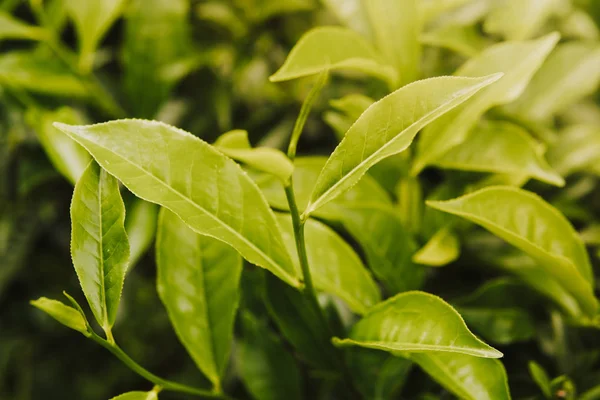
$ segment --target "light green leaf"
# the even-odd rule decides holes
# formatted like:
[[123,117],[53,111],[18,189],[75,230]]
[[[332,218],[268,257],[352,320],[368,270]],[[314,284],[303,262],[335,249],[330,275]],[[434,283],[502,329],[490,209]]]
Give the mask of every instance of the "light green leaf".
[[479,90],[499,79],[499,75],[479,78],[440,77],[419,81],[406,86],[385,97],[368,108],[352,126],[326,163],[318,178],[305,214],[309,215],[319,208],[354,186],[370,167],[387,157],[402,152],[409,146],[419,130],[429,123],[471,97]]
[[373,33],[375,43],[386,59],[389,64],[395,67],[399,77],[396,87],[405,85],[419,79],[421,47],[418,39],[421,27],[418,9],[419,0],[369,0],[364,3]]
[[437,352],[439,353],[416,353],[410,354],[409,358],[416,363],[428,374],[440,384],[460,398],[467,400],[511,400],[508,386],[506,372],[500,360],[482,358],[461,354]]
[[87,151],[73,140],[51,124],[56,121],[72,124],[78,124],[82,123],[82,117],[72,109],[67,107],[63,107],[55,111],[45,111],[38,109],[31,109],[27,112],[26,117],[28,124],[33,127],[38,138],[50,160],[56,169],[73,184],[75,184],[89,163],[91,158]]
[[354,31],[359,33],[366,38],[371,38],[372,34],[370,24],[366,17],[365,6],[363,0],[322,0],[327,9],[333,14],[345,25]]
[[452,230],[450,225],[446,225],[435,233],[424,246],[415,253],[412,258],[413,262],[434,267],[440,267],[448,264],[456,260],[460,254],[460,243],[457,237]]
[[272,174],[280,179],[283,183],[287,183],[292,175],[294,168],[292,161],[283,153],[279,150],[271,148],[262,147],[251,149],[247,131],[243,130],[235,130],[226,133],[219,137],[215,143],[215,147],[225,155],[239,162],[241,162],[257,170]]
[[[123,88],[131,109],[136,117],[153,118],[159,108],[168,98],[177,80],[165,79],[163,71],[189,57],[191,52],[191,41],[189,21],[189,0],[132,0],[126,13],[122,59],[123,63]],[[184,77],[179,74],[178,79]]]
[[77,32],[80,50],[80,68],[87,71],[91,69],[93,61],[93,56],[100,41],[104,35],[119,16],[123,10],[125,4],[125,0],[64,0],[64,5],[73,21]]
[[331,106],[339,111],[343,112],[353,122],[358,119],[363,112],[376,101],[371,98],[361,94],[350,94],[338,99],[331,100],[330,102]]
[[42,28],[30,25],[15,18],[6,12],[0,11],[0,40],[9,39],[41,40],[45,38],[46,34],[45,30]]
[[220,390],[221,381],[228,358],[233,337],[233,325],[239,301],[239,283],[242,267],[242,260],[236,251],[226,244],[209,237],[200,235],[191,230],[182,220],[169,210],[162,208],[159,218],[156,249],[158,293],[168,312],[170,320],[180,340],[202,372],[210,379],[215,389]]
[[24,51],[11,51],[0,56],[0,85],[5,86],[12,86],[39,93],[59,96],[74,97],[84,97],[88,96],[88,91],[83,80],[74,75],[62,62],[53,57],[48,57],[36,52]]
[[[332,203],[315,212],[315,216],[325,217],[329,214],[333,214],[337,215],[339,206],[345,204],[366,203],[364,202],[391,205],[392,203],[390,197],[380,185],[369,175],[364,175],[353,188],[337,197]],[[293,175],[293,182],[297,203],[300,210],[304,210],[308,203],[311,192],[318,177],[320,172],[327,161],[326,157],[314,156],[296,158],[294,163],[295,167]],[[278,210],[289,211],[288,205],[285,192],[279,180],[270,176],[261,175],[255,179],[258,185],[265,195],[270,205]]]
[[560,22],[560,30],[563,37],[571,39],[592,40],[598,40],[600,37],[600,29],[596,24],[592,16],[585,11],[581,9],[574,8],[571,13]]
[[117,396],[112,398],[111,400],[158,400],[158,395],[156,391],[145,392],[139,391],[135,391],[131,392],[128,392]]
[[481,76],[496,72],[504,72],[504,76],[495,83],[479,93],[469,101],[449,112],[429,126],[422,132],[417,148],[417,155],[413,168],[413,174],[417,174],[426,166],[436,161],[452,148],[464,142],[468,133],[486,111],[495,106],[510,103],[518,98],[524,90],[533,75],[541,65],[559,39],[559,34],[553,33],[536,40],[520,42],[505,42],[489,47],[477,57],[471,59],[456,71],[455,75],[462,76]]
[[501,353],[480,340],[470,332],[460,315],[448,304],[439,297],[423,292],[412,291],[399,294],[375,306],[357,323],[353,327],[347,339],[334,338],[334,344],[341,346],[351,345],[383,350],[395,353],[399,352],[432,354],[443,353],[455,353],[478,357],[491,358],[503,357]]
[[115,321],[124,280],[128,265],[130,250],[127,235],[124,228],[125,208],[119,190],[118,181],[92,161],[86,169],[75,186],[71,207],[71,252],[74,266],[84,293],[96,319],[104,330],[110,330]]
[[420,39],[421,43],[431,46],[446,48],[466,57],[475,57],[488,46],[489,41],[481,35],[475,26],[470,25],[466,26],[452,25],[446,25],[434,30],[421,34]]
[[544,369],[537,363],[531,360],[528,365],[529,370],[530,374],[534,381],[538,386],[541,390],[545,397],[549,399],[552,398],[550,378]]
[[589,124],[591,125],[575,125],[567,127],[561,131],[558,138],[550,147],[547,154],[547,158],[554,169],[564,176],[567,176],[575,172],[592,172],[594,165],[600,165],[600,126]]
[[300,371],[292,355],[287,352],[278,338],[263,324],[250,314],[246,313],[241,317],[243,335],[239,344],[239,369],[241,378],[252,397],[258,400],[278,400],[282,399],[299,400],[303,398],[303,392]]
[[472,0],[421,0],[418,2],[418,6],[419,15],[422,21],[426,23],[436,18],[440,15],[449,11],[460,7],[467,3],[472,2]]
[[307,0],[292,0],[288,1],[270,0],[246,0],[242,1],[236,1],[234,4],[241,7],[244,11],[244,16],[256,24],[263,23],[268,19],[278,15],[310,10],[314,8],[314,2]]
[[530,84],[518,101],[511,105],[510,109],[520,116],[532,120],[544,120],[573,103],[592,93],[597,89],[600,82],[600,45],[594,42],[572,41],[558,46],[532,80]]
[[100,164],[140,198],[162,205],[175,213],[197,233],[213,237],[229,244],[250,262],[267,269],[291,285],[299,287],[298,272],[291,261],[273,214],[258,188],[236,163],[205,142],[184,131],[159,122],[139,120],[121,120],[90,126],[55,125],[85,147]]
[[340,205],[326,214],[326,218],[338,222],[353,236],[365,253],[367,263],[374,274],[391,293],[396,293],[420,288],[424,278],[425,270],[421,267],[411,262],[411,255],[416,251],[416,245],[397,214],[391,207],[380,204],[366,203]]
[[78,310],[63,303],[59,301],[42,297],[29,303],[35,307],[43,311],[62,324],[83,334],[89,336],[87,325],[85,319]]
[[465,142],[451,149],[435,161],[433,165],[444,168],[471,171],[496,173],[512,175],[521,175],[526,174],[541,181],[557,186],[564,186],[564,179],[554,171],[540,153],[538,143],[522,127],[506,122],[486,122],[478,125],[469,132]]
[[385,63],[382,57],[373,46],[357,33],[342,27],[329,26],[315,28],[306,33],[296,44],[288,56],[282,67],[269,78],[273,82],[279,82],[320,73],[324,70],[349,69],[378,77],[390,83],[396,82],[396,74],[393,68]]
[[126,230],[130,245],[130,256],[129,261],[130,265],[130,269],[135,265],[148,249],[152,243],[156,231],[158,208],[155,204],[150,203],[140,199],[136,199],[126,205],[125,231]]
[[[346,302],[353,311],[360,314],[364,314],[366,310],[381,300],[378,288],[358,256],[348,244],[330,228],[316,220],[310,219],[305,222],[305,232],[307,255],[312,278],[317,289],[337,296]],[[290,254],[297,254],[291,217],[287,214],[277,214],[277,220],[283,232],[284,240]],[[297,256],[293,256],[294,260],[297,260]]]
[[572,296],[576,298],[586,317],[594,317],[598,309],[598,303],[592,291],[593,274],[587,253],[582,241],[567,219],[554,208],[535,194],[516,188],[499,186],[486,188],[470,194],[449,201],[430,201],[426,203],[431,207],[461,217],[482,226],[491,232],[532,256],[545,267],[547,274],[558,280]]
[[531,38],[543,27],[546,22],[557,10],[561,4],[561,0],[506,0],[495,2],[483,25],[484,30],[489,34],[499,35],[503,37],[507,40],[523,40]]

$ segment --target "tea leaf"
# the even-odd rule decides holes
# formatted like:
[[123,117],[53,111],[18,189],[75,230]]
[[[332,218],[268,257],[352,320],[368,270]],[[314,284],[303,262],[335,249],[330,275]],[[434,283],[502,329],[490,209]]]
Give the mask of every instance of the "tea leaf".
[[[333,294],[344,300],[355,313],[364,314],[368,308],[380,301],[380,294],[377,286],[353,249],[331,229],[322,223],[309,218],[305,223],[306,246],[308,260],[312,278],[317,289]],[[284,240],[291,254],[296,254],[296,247],[292,222],[290,216],[285,214],[277,214],[277,220],[283,232]],[[295,255],[293,260],[298,260]]]
[[315,28],[306,33],[297,43],[291,51],[283,65],[277,72],[270,77],[271,82],[278,82],[320,73],[324,70],[348,69],[354,70],[380,78],[388,82],[395,82],[396,74],[393,68],[385,63],[382,57],[373,46],[357,33],[345,28],[330,26]]
[[478,339],[470,332],[460,315],[448,304],[438,297],[427,293],[414,291],[399,294],[375,306],[357,323],[353,327],[347,339],[334,338],[334,343],[339,346],[352,345],[383,350],[394,353],[399,352],[432,354],[443,353],[457,353],[471,356],[489,358],[500,358],[502,354]]
[[502,364],[499,360],[475,357],[463,354],[436,352],[438,353],[411,353],[408,358],[418,364],[423,370],[444,387],[462,399],[471,400],[510,400],[511,398],[508,387],[506,372]]
[[485,20],[483,27],[486,32],[490,34],[502,35],[506,40],[522,40],[532,38],[555,12],[560,5],[560,0],[507,0],[503,2],[495,4]]
[[84,1],[76,0],[64,0],[64,5],[73,20],[78,35],[80,51],[80,67],[84,70],[89,70],[92,66],[93,56],[100,41],[110,27],[119,16],[123,9],[125,4],[125,0],[88,0]]
[[481,76],[496,72],[504,72],[504,76],[495,83],[479,93],[468,102],[446,114],[428,127],[422,133],[417,148],[417,156],[412,170],[412,174],[418,174],[424,167],[433,163],[451,149],[465,141],[467,134],[485,112],[495,106],[509,103],[517,99],[525,89],[530,79],[541,65],[559,39],[559,34],[553,33],[537,40],[521,42],[509,42],[497,44],[488,48],[477,57],[471,59],[456,71],[455,75],[464,76]]
[[389,64],[395,66],[399,78],[396,87],[402,86],[418,79],[420,63],[421,50],[420,43],[418,39],[421,27],[418,11],[418,0],[370,0],[364,3],[367,14],[369,18],[375,42]]
[[22,21],[15,18],[6,12],[0,11],[0,40],[9,39],[41,40],[45,38],[46,34],[45,30],[42,28],[30,25]]
[[553,170],[543,157],[538,150],[539,144],[522,128],[514,124],[503,122],[488,122],[477,126],[469,133],[465,142],[451,149],[432,164],[442,168],[516,175],[526,174],[541,181],[557,186],[564,186],[564,179]]
[[156,231],[158,208],[155,204],[150,203],[140,199],[136,199],[126,206],[125,228],[130,244],[130,256],[129,261],[130,265],[130,269],[135,265],[148,249],[152,243]]
[[69,137],[51,124],[56,121],[72,124],[82,123],[82,119],[72,108],[64,107],[54,111],[45,111],[38,109],[31,109],[27,112],[26,117],[29,125],[33,127],[38,138],[50,160],[56,169],[73,184],[75,184],[89,163],[91,158],[87,151]]
[[229,244],[250,262],[267,269],[291,285],[299,286],[298,273],[290,259],[274,216],[259,189],[237,164],[203,141],[186,132],[159,122],[139,120],[119,120],[102,124],[83,126],[55,125],[86,148],[98,162],[140,198],[162,205],[175,213],[197,233],[213,237]]
[[221,380],[228,358],[233,337],[233,325],[239,300],[238,288],[242,267],[242,260],[236,251],[226,244],[209,237],[200,235],[191,230],[182,220],[169,210],[162,208],[159,218],[157,240],[157,286],[160,297],[168,312],[172,324],[180,340],[199,368],[210,380],[218,391],[221,386]]
[[422,21],[425,23],[429,22],[444,13],[458,8],[463,5],[472,1],[473,0],[422,0],[418,2],[419,10],[419,15]]
[[586,172],[592,172],[594,165],[600,165],[600,127],[595,125],[576,125],[570,126],[561,131],[557,140],[553,142],[548,151],[547,156],[550,163],[556,171],[565,176],[579,171]]
[[471,26],[446,25],[436,29],[425,33],[420,36],[421,43],[431,46],[446,48],[466,57],[475,57],[487,47],[489,43],[477,30],[475,27]]
[[479,225],[535,258],[545,269],[547,274],[558,280],[577,300],[586,316],[592,317],[597,313],[598,304],[592,289],[593,275],[588,256],[582,241],[567,219],[555,209],[535,194],[516,188],[499,186],[486,188],[453,200],[426,202],[431,207],[464,218]]
[[124,228],[125,208],[120,194],[117,180],[92,161],[86,169],[75,186],[71,207],[71,252],[74,266],[82,288],[95,317],[104,330],[109,330],[115,321],[124,280],[128,265],[130,250],[127,235]]
[[550,379],[546,372],[540,365],[533,361],[530,361],[528,365],[529,370],[530,374],[534,381],[539,387],[546,398],[552,398]]
[[294,166],[290,159],[282,152],[276,149],[261,147],[252,149],[249,142],[247,131],[241,130],[235,130],[226,133],[219,137],[215,143],[215,147],[225,155],[239,162],[241,162],[257,170],[272,174],[280,179],[284,183],[288,182],[294,170]]
[[239,369],[242,380],[253,397],[258,400],[275,400],[280,399],[299,400],[303,398],[300,371],[294,359],[285,349],[279,339],[252,315],[246,313],[241,316],[243,336],[240,340],[239,357]]
[[594,42],[573,41],[559,45],[549,57],[518,101],[511,105],[510,109],[519,115],[531,120],[544,120],[550,117],[558,111],[592,93],[596,90],[600,82],[600,68],[596,67],[600,64],[600,46]]
[[412,258],[413,262],[434,267],[438,267],[446,265],[456,260],[460,254],[460,243],[457,237],[452,230],[450,225],[446,225],[435,233],[424,246],[415,253]]
[[158,396],[156,392],[155,391],[145,392],[137,391],[133,391],[135,392],[128,392],[115,397],[110,400],[158,400]]
[[364,2],[360,0],[324,0],[323,3],[327,8],[333,14],[345,25],[352,30],[359,33],[366,38],[371,38],[372,34],[371,27],[367,18],[366,19],[366,14]]
[[409,146],[419,130],[432,121],[466,100],[486,86],[499,79],[500,74],[481,78],[444,77],[427,79],[410,84],[385,97],[368,108],[352,126],[326,163],[318,178],[305,214],[309,215],[319,208],[354,186],[370,167],[387,157],[401,152]]
[[29,303],[35,307],[43,311],[62,324],[87,336],[89,335],[86,321],[79,311],[72,307],[66,305],[59,301],[42,297]]

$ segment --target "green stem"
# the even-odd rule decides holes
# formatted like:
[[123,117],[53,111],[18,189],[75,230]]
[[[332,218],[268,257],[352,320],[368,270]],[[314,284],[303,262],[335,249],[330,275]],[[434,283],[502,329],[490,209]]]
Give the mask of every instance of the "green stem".
[[93,332],[91,332],[90,338],[97,343],[109,351],[133,371],[145,379],[153,383],[157,386],[166,391],[174,391],[207,398],[231,399],[225,395],[214,393],[210,391],[196,388],[167,380],[157,376],[147,370],[138,364],[132,359],[115,343],[111,343]]

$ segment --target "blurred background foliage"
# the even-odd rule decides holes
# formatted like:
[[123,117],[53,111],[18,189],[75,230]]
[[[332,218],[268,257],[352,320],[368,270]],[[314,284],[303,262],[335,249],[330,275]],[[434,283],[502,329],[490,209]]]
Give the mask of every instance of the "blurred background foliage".
[[[164,121],[211,141],[224,132],[238,127],[248,130],[252,143],[280,148],[286,144],[301,103],[311,86],[311,78],[276,85],[268,80],[303,33],[315,26],[341,24],[351,0],[312,0],[130,0],[108,20],[96,43],[80,43],[77,31],[86,20],[74,17],[72,2],[86,0],[0,0],[0,399],[106,399],[131,389],[150,389],[147,384],[104,350],[55,322],[29,305],[29,300],[42,296],[59,299],[63,288],[84,303],[69,255],[70,226],[69,207],[73,183],[53,167],[51,154],[42,145],[52,134],[51,121],[95,123],[118,118],[149,118]],[[139,217],[149,227],[138,234],[139,260],[127,279],[116,332],[124,349],[142,365],[161,376],[201,385],[206,383],[177,340],[156,293],[154,257],[149,247],[155,209],[137,203],[131,194],[125,194],[129,220]],[[538,393],[527,369],[528,360],[536,359],[554,376],[569,375],[555,384],[569,386],[573,378],[581,391],[600,383],[600,342],[597,331],[569,330],[558,315],[536,319],[538,347],[526,341],[503,349],[513,396],[518,398]],[[301,154],[328,154],[337,142],[336,115],[328,101],[356,92],[377,99],[388,93],[383,83],[362,77],[335,75],[316,105],[300,143]],[[550,188],[534,182],[527,185],[554,203],[580,228],[600,219],[600,194],[597,171],[581,171],[570,176],[564,189]],[[472,266],[482,259],[476,256],[480,238],[472,237],[464,246],[457,269],[428,269],[425,290],[450,298],[469,293],[495,274]],[[598,42],[600,0],[573,0],[562,15],[542,20],[540,31],[562,29],[563,36]],[[468,56],[460,45],[425,46],[421,77],[451,74]],[[501,0],[446,1],[449,13],[476,3],[481,11],[463,15],[477,39],[467,44],[484,46],[499,38],[483,34],[482,22],[490,5]],[[266,314],[258,293],[261,280],[251,268],[243,272],[244,306],[259,315]],[[411,372],[411,385],[401,398],[416,398],[427,392],[438,399],[451,397],[417,370]],[[424,190],[432,194],[440,181],[472,182],[470,173],[426,171]],[[586,119],[600,125],[597,91],[570,112],[570,119]],[[378,175],[376,168],[372,174],[396,197],[394,176]],[[245,390],[241,382],[230,382],[230,392],[244,397]],[[598,240],[600,232],[587,231],[588,244]],[[456,303],[467,313],[469,298]],[[318,398],[309,382],[305,394]],[[69,161],[85,165],[85,155]],[[569,17],[584,21],[568,25]],[[546,312],[533,303],[534,312]],[[178,398],[166,392],[161,398]]]

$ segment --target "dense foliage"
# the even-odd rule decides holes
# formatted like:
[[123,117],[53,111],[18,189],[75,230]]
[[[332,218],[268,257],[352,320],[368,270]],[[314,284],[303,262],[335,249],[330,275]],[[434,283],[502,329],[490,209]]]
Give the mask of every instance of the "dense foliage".
[[600,399],[600,313],[594,272],[600,264],[600,1],[594,0],[233,0],[1,0],[0,11],[0,399],[105,399],[138,400],[205,397],[245,399],[357,398],[372,399]]

